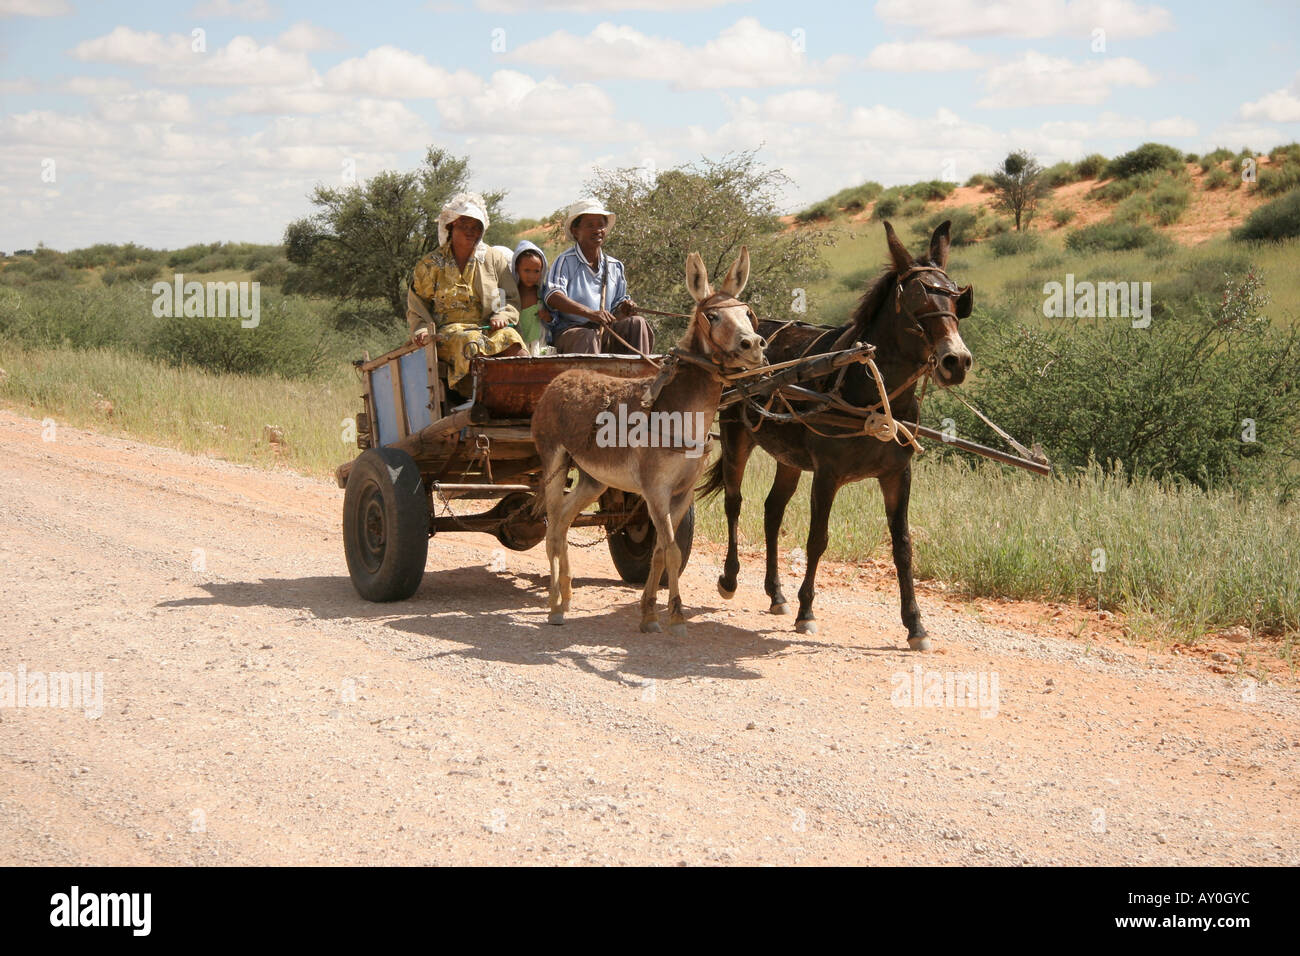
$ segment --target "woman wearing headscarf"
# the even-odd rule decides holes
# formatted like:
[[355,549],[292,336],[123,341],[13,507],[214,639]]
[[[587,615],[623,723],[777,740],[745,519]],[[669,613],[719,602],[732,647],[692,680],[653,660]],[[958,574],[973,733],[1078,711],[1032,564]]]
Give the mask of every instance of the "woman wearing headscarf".
[[439,335],[438,356],[449,364],[448,385],[457,391],[468,373],[471,354],[524,355],[527,348],[515,328],[519,318],[519,297],[508,256],[480,241],[489,224],[485,201],[478,194],[463,193],[453,196],[443,208],[438,219],[438,248],[417,262],[408,296],[407,320],[413,342],[424,344],[435,329]]

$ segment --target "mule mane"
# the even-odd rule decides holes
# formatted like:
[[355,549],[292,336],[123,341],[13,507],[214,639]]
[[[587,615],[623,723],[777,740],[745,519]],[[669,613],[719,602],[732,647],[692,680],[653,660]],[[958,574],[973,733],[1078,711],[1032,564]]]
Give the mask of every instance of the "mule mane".
[[[893,294],[898,275],[892,263],[887,263],[880,274],[871,283],[861,298],[846,328],[852,327],[858,339],[864,340],[876,316],[880,314],[887,298]],[[938,266],[927,256],[914,259],[914,266]]]

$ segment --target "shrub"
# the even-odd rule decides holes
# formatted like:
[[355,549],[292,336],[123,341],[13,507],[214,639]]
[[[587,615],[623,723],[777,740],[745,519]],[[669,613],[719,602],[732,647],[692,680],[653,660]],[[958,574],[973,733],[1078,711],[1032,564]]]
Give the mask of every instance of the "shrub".
[[[1300,426],[1300,391],[1293,387],[1291,371],[1300,359],[1300,328],[1278,329],[1259,315],[1262,291],[1258,276],[1233,278],[1223,304],[1210,304],[1135,330],[1126,318],[1050,319],[1047,324],[1005,325],[980,349],[981,373],[968,387],[973,403],[1024,443],[1040,441],[1056,466],[1086,467],[1091,460],[1121,462],[1128,473],[1184,480],[1206,487],[1231,483],[1239,489],[1295,466],[1290,440]],[[988,429],[938,392],[939,415],[952,415],[960,432],[980,441],[997,442]],[[1241,440],[1242,418],[1253,418],[1260,441],[1251,455]]]
[[917,183],[904,188],[904,196],[908,199],[919,199],[925,202],[942,200],[952,194],[956,187],[955,183],[939,180],[931,180]]
[[978,187],[985,188],[987,192],[992,186],[992,178],[986,174],[981,173],[977,173],[968,178],[965,184],[966,187]]
[[920,197],[910,197],[903,202],[898,211],[898,215],[902,218],[907,218],[924,213],[927,204],[926,200]]
[[872,214],[872,220],[882,220],[896,216],[902,204],[902,200],[898,193],[890,190],[881,195],[876,201]]
[[1052,189],[1072,183],[1080,179],[1075,164],[1064,162],[1059,162],[1043,171],[1042,178],[1047,187]]
[[1300,163],[1292,162],[1275,167],[1260,168],[1258,172],[1258,191],[1263,195],[1280,195],[1300,186]]
[[1287,145],[1277,147],[1270,152],[1269,157],[1271,162],[1279,164],[1300,162],[1300,143],[1292,143]]
[[1158,240],[1158,235],[1150,225],[1111,220],[1071,231],[1066,238],[1066,248],[1076,252],[1119,251],[1137,249],[1150,245]]
[[991,247],[995,257],[1004,257],[1018,255],[1035,251],[1040,246],[1040,236],[1035,232],[1015,231],[1006,233],[996,236],[991,242]]
[[847,188],[836,193],[827,200],[831,208],[837,210],[842,209],[847,212],[852,213],[860,212],[883,192],[884,187],[876,182],[870,181],[861,185]]
[[302,300],[285,298],[269,300],[262,297],[259,324],[254,328],[243,328],[238,318],[208,317],[183,317],[159,319],[143,349],[147,355],[177,365],[198,367],[214,371],[277,375],[288,378],[307,377],[319,371],[327,359],[327,331]]
[[1187,153],[1184,157],[1184,162],[1189,164],[1196,163],[1200,160],[1198,154],[1192,153]]
[[1073,220],[1077,214],[1074,209],[1066,207],[1058,207],[1052,210],[1051,217],[1056,226],[1061,227]]
[[139,281],[148,281],[154,278],[158,274],[160,262],[156,261],[141,261],[131,266],[124,270],[125,275],[134,280]]
[[146,335],[153,320],[147,290],[125,282],[112,289],[82,288],[63,281],[30,286],[0,308],[0,335],[34,346],[83,348],[112,347],[128,349],[136,347]]
[[1124,179],[1144,173],[1167,169],[1172,170],[1181,169],[1183,164],[1182,152],[1166,145],[1155,143],[1147,143],[1110,161],[1106,166],[1105,175],[1111,178]]
[[162,251],[139,246],[134,243],[128,243],[119,245],[103,243],[71,251],[65,257],[68,265],[73,268],[119,267],[148,262],[160,267],[165,255]]
[[1235,154],[1230,150],[1223,148],[1215,148],[1217,149],[1203,155],[1199,162],[1200,168],[1202,172],[1208,172],[1212,169],[1221,166],[1224,162],[1233,158]]
[[1086,156],[1076,164],[1075,169],[1078,179],[1082,180],[1089,179],[1096,179],[1100,177],[1108,164],[1107,158],[1098,152]]
[[1214,167],[1206,175],[1203,181],[1204,188],[1208,190],[1215,190],[1225,188],[1233,188],[1238,180],[1230,172],[1218,167]]
[[1261,240],[1277,241],[1300,236],[1300,189],[1296,189],[1254,210],[1242,225],[1231,234],[1232,239],[1240,241]]
[[253,280],[265,286],[273,286],[278,287],[283,285],[289,273],[290,265],[286,259],[280,258],[267,263],[253,273]]
[[1245,275],[1253,269],[1247,253],[1238,247],[1228,252],[1213,252],[1184,257],[1182,268],[1167,278],[1153,283],[1153,317],[1160,318],[1168,314],[1179,315],[1219,303],[1223,300],[1228,279],[1231,275]]
[[795,214],[796,221],[803,223],[830,220],[837,210],[832,205],[829,200],[823,200]]
[[1152,188],[1135,192],[1117,206],[1113,217],[1118,220],[1135,222],[1145,219],[1154,221],[1161,225],[1169,225],[1179,219],[1190,203],[1191,194],[1190,189],[1182,180],[1163,175]]
[[929,239],[935,229],[945,220],[950,220],[950,245],[955,247],[973,244],[980,238],[981,229],[978,214],[965,207],[937,212],[914,223],[912,227],[912,233],[918,239]]

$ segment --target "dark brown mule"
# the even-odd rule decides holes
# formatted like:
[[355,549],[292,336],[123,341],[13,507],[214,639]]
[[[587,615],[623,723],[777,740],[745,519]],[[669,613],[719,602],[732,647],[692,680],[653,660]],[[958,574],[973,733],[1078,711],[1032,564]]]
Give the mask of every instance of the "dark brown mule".
[[[738,570],[736,524],[741,508],[741,484],[746,464],[756,443],[777,459],[776,477],[765,502],[766,586],[772,613],[786,614],[786,602],[777,573],[778,537],[783,515],[803,470],[813,472],[806,572],[800,590],[796,630],[815,633],[813,606],[815,573],[828,541],[827,528],[834,497],[842,485],[874,476],[880,482],[899,583],[902,618],[912,650],[930,649],[914,595],[911,542],[908,526],[912,446],[870,437],[822,437],[803,424],[765,422],[754,432],[743,423],[740,406],[731,406],[720,415],[721,451],[699,492],[707,495],[724,487],[729,549],[718,585],[723,598],[735,595]],[[856,340],[873,344],[887,394],[912,380],[891,402],[894,416],[905,421],[918,422],[917,381],[927,373],[942,387],[962,383],[973,360],[958,331],[958,319],[970,315],[973,299],[971,287],[959,290],[946,274],[950,223],[945,221],[933,232],[927,257],[915,261],[886,222],[885,231],[891,260],[884,273],[869,286],[849,324],[834,330],[764,321],[758,331],[770,340],[766,355],[771,364],[852,345]],[[845,376],[841,396],[856,406],[870,406],[880,399],[864,365],[852,365]]]
[[[755,332],[753,312],[737,298],[748,280],[749,254],[744,246],[717,293],[710,285],[703,259],[691,252],[686,265],[687,287],[697,305],[677,349],[686,353],[649,408],[641,405],[649,380],[616,378],[583,369],[564,371],[548,385],[533,413],[532,434],[543,468],[543,484],[537,508],[544,506],[547,518],[546,548],[550,568],[549,623],[562,625],[572,597],[566,534],[576,516],[610,486],[642,496],[656,532],[655,548],[641,603],[641,631],[660,631],[655,605],[660,580],[666,566],[669,589],[669,629],[684,637],[685,624],[678,584],[681,556],[673,534],[694,499],[695,487],[706,460],[704,445],[722,393],[722,368],[755,368],[763,363],[763,339]],[[578,469],[578,479],[572,491],[564,492],[570,463]],[[671,441],[674,421],[679,433],[694,436],[686,442]]]

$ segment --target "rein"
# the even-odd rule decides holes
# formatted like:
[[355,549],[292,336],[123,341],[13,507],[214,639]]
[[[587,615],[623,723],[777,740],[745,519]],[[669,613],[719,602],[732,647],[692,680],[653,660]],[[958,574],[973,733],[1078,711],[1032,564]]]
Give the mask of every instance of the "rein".
[[643,409],[652,406],[662,390],[677,373],[679,364],[684,362],[707,371],[715,381],[725,384],[731,381],[732,376],[723,369],[722,364],[716,357],[722,350],[712,336],[712,327],[705,315],[706,307],[719,305],[723,301],[729,303],[744,304],[727,293],[716,292],[697,304],[696,310],[690,315],[662,312],[655,310],[637,308],[642,312],[673,317],[684,317],[702,325],[701,330],[711,349],[707,357],[676,346],[670,350],[656,377],[643,391],[641,402]]
[[[784,416],[770,412],[771,400],[766,408],[755,407],[761,417],[800,423],[821,437],[852,437],[868,435],[882,441],[896,441],[902,445],[911,445],[918,453],[923,450],[910,429],[893,417],[891,403],[924,377],[918,408],[923,401],[936,365],[934,345],[921,320],[941,316],[948,316],[958,322],[954,307],[907,314],[912,324],[905,332],[923,337],[930,355],[901,384],[887,393],[878,367],[873,359],[867,359],[865,363],[875,383],[880,400],[867,406],[855,406],[845,401],[838,395],[846,369],[842,369],[829,396],[829,406],[863,418],[861,429],[834,435],[822,433],[807,420],[818,412],[799,411],[779,392],[772,397],[780,397],[789,414]],[[927,273],[938,273],[951,282],[945,270],[937,266],[915,265],[896,278],[894,294],[896,314],[902,312],[901,297],[904,286],[917,276]],[[954,301],[962,292],[922,283],[928,292],[945,295]],[[803,358],[834,329],[810,341],[798,358]],[[788,322],[773,332],[768,345],[795,322]]]

